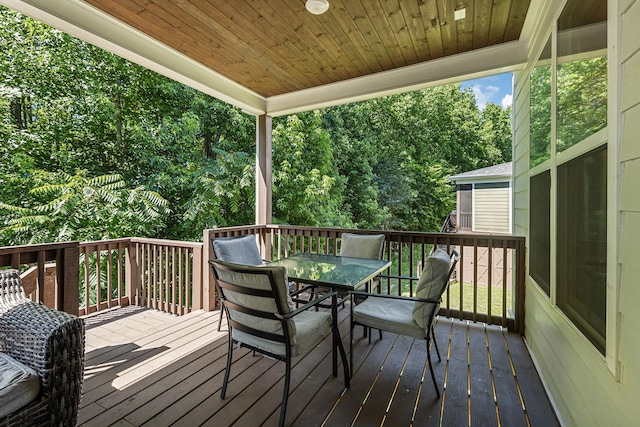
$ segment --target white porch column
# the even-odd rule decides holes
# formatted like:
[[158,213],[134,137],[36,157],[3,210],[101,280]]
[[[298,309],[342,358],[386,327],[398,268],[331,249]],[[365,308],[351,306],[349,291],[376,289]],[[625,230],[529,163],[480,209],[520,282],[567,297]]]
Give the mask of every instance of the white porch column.
[[256,210],[255,223],[259,225],[264,224],[270,224],[272,221],[272,117],[267,115],[257,116],[256,153]]

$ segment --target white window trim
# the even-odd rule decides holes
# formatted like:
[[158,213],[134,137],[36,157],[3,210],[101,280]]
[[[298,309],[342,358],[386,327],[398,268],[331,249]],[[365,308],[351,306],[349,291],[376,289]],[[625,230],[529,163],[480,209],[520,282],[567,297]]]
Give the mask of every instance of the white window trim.
[[[533,176],[549,169],[551,174],[550,205],[550,301],[574,332],[585,342],[585,346],[593,350],[593,354],[602,359],[615,379],[619,382],[622,368],[619,357],[620,335],[619,289],[620,285],[619,247],[620,221],[620,167],[618,142],[621,124],[618,116],[619,112],[621,72],[620,61],[620,49],[618,45],[619,22],[620,16],[617,2],[608,1],[607,35],[608,39],[606,52],[596,50],[596,56],[606,53],[608,62],[607,126],[603,129],[561,152],[556,150],[557,124],[555,113],[557,109],[557,99],[556,95],[558,58],[557,57],[557,28],[555,24],[551,36],[551,63],[552,71],[551,82],[552,86],[551,101],[552,118],[551,123],[551,142],[550,159],[529,169],[529,177]],[[606,345],[605,354],[603,356],[556,304],[557,282],[557,167],[590,151],[605,144],[607,145],[607,263],[606,318]],[[529,280],[535,281],[531,276]]]
[[619,119],[621,93],[622,69],[619,65],[621,60],[619,39],[620,25],[619,1],[608,1],[608,8],[607,12],[608,20],[607,33],[608,81],[607,120],[608,160],[607,195],[608,199],[607,214],[607,279],[606,332],[606,362],[609,369],[617,381],[620,381],[622,367],[619,359],[620,335],[620,328],[621,322],[619,309],[620,285],[619,246],[619,237],[621,228],[620,199],[620,156],[618,143],[621,132],[622,123]]

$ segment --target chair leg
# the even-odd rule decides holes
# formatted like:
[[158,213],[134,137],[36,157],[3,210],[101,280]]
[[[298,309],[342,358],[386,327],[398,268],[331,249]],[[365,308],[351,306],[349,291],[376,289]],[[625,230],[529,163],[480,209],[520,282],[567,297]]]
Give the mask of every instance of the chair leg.
[[429,342],[430,341],[426,340],[427,344],[427,356],[430,372],[432,379],[436,392],[437,398],[440,398],[440,393],[438,385],[436,381],[436,380],[433,368],[429,348]]
[[354,326],[353,315],[353,307],[351,304],[350,311],[350,325],[349,334],[350,356],[350,362],[349,366],[351,370],[351,374],[353,374],[353,330]]
[[432,323],[431,328],[431,336],[433,340],[436,351],[438,356],[438,360],[441,361],[441,357],[439,351],[435,334],[435,331]]
[[232,361],[233,341],[231,337],[231,332],[229,332],[228,349],[228,353],[226,366],[221,394],[221,398],[224,399],[226,394],[226,391],[228,383],[230,371]]
[[[333,333],[337,338],[337,346],[339,351],[343,366],[343,372],[345,380],[345,388],[350,388],[350,379],[349,364],[348,366],[346,355],[342,341],[340,338],[339,333],[337,326],[334,321],[334,325],[332,327]],[[335,347],[332,351],[335,352]],[[351,362],[352,364],[352,357]],[[351,333],[350,336],[351,339]]]
[[283,400],[281,406],[280,416],[279,423],[279,427],[284,427],[287,405],[288,401],[290,384],[291,368],[291,360],[290,356],[285,359],[286,366],[284,390],[283,395]]
[[224,303],[222,299],[221,298],[219,302],[220,308],[220,313],[218,325],[217,330],[219,332],[221,331],[221,327],[222,319],[226,312],[225,313],[224,307]]

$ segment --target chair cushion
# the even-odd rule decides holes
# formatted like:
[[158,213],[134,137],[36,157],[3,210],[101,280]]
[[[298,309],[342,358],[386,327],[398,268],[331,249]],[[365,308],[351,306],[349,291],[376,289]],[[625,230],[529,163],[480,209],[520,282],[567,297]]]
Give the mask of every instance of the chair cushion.
[[383,234],[369,235],[364,235],[349,233],[342,233],[341,239],[340,256],[371,259],[381,259],[384,247],[385,237]]
[[261,265],[262,261],[254,235],[250,234],[246,235],[212,239],[212,243],[216,258],[221,260],[240,264],[255,265]]
[[[291,352],[294,357],[305,353],[318,344],[331,332],[332,321],[330,312],[316,312],[311,309],[300,313],[293,318],[296,333],[292,338]],[[245,333],[236,329],[232,329],[232,337],[237,341],[277,355],[285,356],[285,348],[284,344],[268,340]]]
[[[288,281],[285,268],[281,266],[271,266],[267,265],[263,266],[238,265],[237,263],[223,262],[218,262],[223,265],[230,265],[243,268],[246,272],[236,272],[225,270],[219,270],[219,274],[221,279],[231,283],[238,284],[249,288],[271,290],[271,285],[268,276],[260,273],[266,270],[272,273],[277,290],[277,295],[284,310],[283,315],[295,308],[294,304],[290,297]],[[277,307],[273,299],[254,296],[245,295],[235,292],[227,291],[227,295],[233,302],[259,310],[264,311],[277,312]]]
[[[444,249],[437,249],[434,253],[427,258],[422,274],[418,282],[416,293],[415,297],[426,299],[439,300],[446,287],[449,276],[449,271],[451,264],[451,258]],[[413,309],[413,317],[415,321],[422,329],[428,326],[431,314],[434,304],[422,302],[415,302]]]
[[368,297],[365,301],[353,307],[353,317],[356,322],[360,324],[387,331],[420,339],[425,339],[425,329],[420,327],[414,320],[412,315],[413,301],[376,297]]
[[4,353],[0,353],[0,419],[21,408],[38,397],[40,390],[40,380],[36,372],[32,369],[8,355]]

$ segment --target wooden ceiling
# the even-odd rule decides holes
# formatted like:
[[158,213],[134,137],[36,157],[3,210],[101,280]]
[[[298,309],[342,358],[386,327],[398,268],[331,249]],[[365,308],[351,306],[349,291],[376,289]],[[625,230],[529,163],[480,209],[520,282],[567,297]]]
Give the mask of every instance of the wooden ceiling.
[[575,28],[587,25],[599,23],[607,21],[607,0],[568,0],[558,20],[558,30],[561,31]]
[[[411,65],[516,40],[520,37],[530,0],[330,0],[330,10],[319,17],[305,11],[305,0],[84,0],[89,4],[266,98]],[[454,17],[455,10],[465,8],[466,17],[456,21]]]

